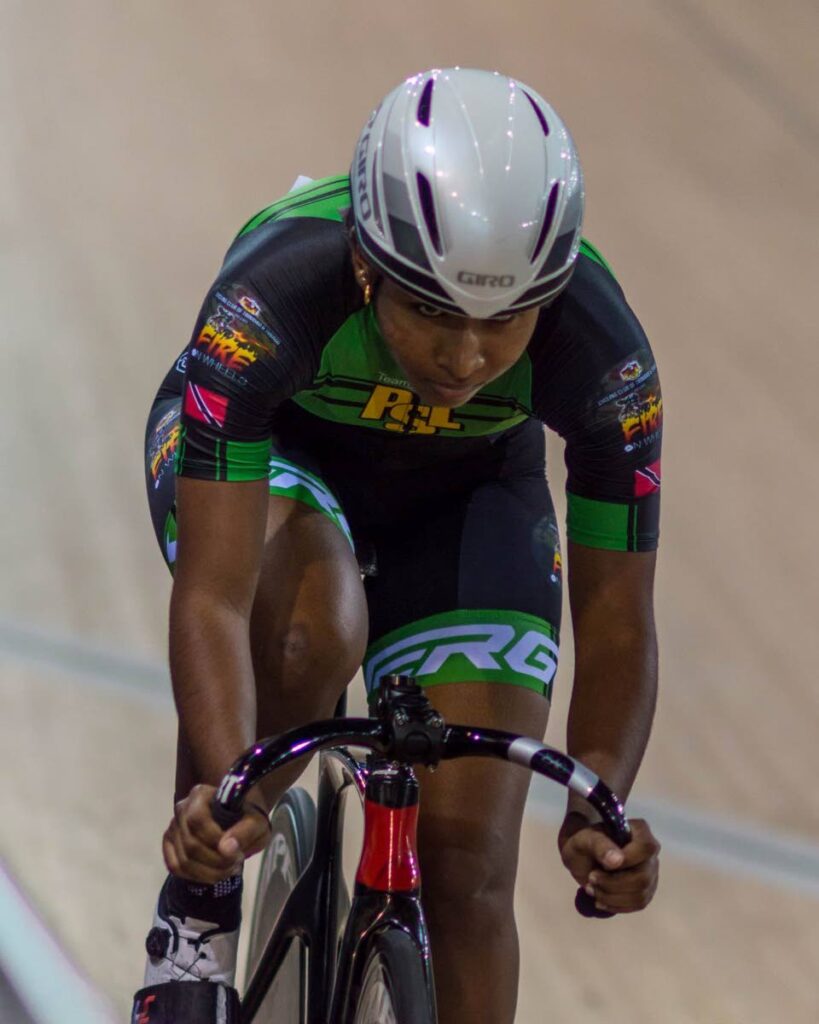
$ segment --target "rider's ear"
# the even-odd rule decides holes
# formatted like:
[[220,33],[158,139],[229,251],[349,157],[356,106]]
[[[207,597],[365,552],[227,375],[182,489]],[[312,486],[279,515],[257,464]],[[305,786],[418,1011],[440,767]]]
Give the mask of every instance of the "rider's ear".
[[365,302],[369,303],[374,288],[378,278],[378,272],[367,259],[362,251],[357,239],[351,210],[346,210],[344,216],[344,222],[347,233],[353,269],[357,282],[364,292],[365,296]]

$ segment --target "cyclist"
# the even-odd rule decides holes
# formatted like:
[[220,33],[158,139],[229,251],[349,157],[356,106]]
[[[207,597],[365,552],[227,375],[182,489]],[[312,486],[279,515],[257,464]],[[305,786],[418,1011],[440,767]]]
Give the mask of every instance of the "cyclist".
[[[585,189],[575,147],[560,117],[534,90],[514,79],[481,70],[447,69],[416,75],[388,94],[361,133],[349,175],[307,183],[255,216],[237,236],[199,314],[190,342],[160,387],[147,427],[147,480],[154,527],[174,577],[170,614],[170,662],[179,721],[175,811],[162,842],[167,878],[149,936],[145,986],[135,1000],[134,1020],[229,1019],[237,1004],[233,988],[243,859],[265,845],[266,811],[291,779],[269,778],[236,826],[223,833],[209,814],[213,787],[239,753],[260,737],[329,715],[360,664],[370,691],[384,672],[403,671],[416,676],[445,718],[539,736],[545,731],[558,652],[562,569],[558,530],[546,480],[543,423],[566,441],[569,595],[577,650],[567,749],[626,797],[647,743],[655,701],[657,664],[652,595],[658,529],[662,406],[656,366],[644,334],[603,256],[580,236]],[[528,773],[494,763],[458,761],[421,776],[420,856],[442,1024],[512,1024],[519,964],[512,896]],[[571,798],[558,841],[563,863],[603,908],[619,913],[643,909],[656,888],[659,846],[645,822],[633,821],[634,840],[621,852],[604,836],[585,806]]]

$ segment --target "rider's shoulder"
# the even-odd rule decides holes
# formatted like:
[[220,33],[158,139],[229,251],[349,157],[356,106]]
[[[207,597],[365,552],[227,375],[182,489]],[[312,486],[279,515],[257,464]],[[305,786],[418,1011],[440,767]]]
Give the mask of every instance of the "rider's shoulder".
[[581,242],[573,274],[567,290],[567,297],[571,299],[568,307],[593,309],[597,307],[628,306],[623,289],[612,266],[597,247],[583,237]]
[[330,260],[345,255],[347,248],[344,213],[350,206],[349,175],[343,175],[317,180],[303,179],[303,183],[257,213],[243,225],[232,242],[225,257],[223,271],[235,269],[244,264],[256,265],[272,261]]
[[649,345],[644,330],[609,262],[591,242],[583,238],[572,278],[563,298],[560,316],[561,326],[576,344],[585,340],[591,351],[596,350],[603,359],[607,351],[627,350]]
[[547,408],[553,412],[555,405],[562,407],[567,396],[585,395],[591,400],[601,387],[607,388],[612,375],[624,374],[624,382],[636,367],[654,367],[654,359],[649,341],[638,318],[630,306],[611,266],[596,247],[584,239],[581,244],[571,281],[552,309],[544,310],[529,350],[533,366],[533,382],[536,406],[542,411]]

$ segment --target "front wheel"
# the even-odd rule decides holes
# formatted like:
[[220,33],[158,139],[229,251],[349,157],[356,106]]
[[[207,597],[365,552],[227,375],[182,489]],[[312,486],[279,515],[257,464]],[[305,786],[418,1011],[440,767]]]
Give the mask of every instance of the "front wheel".
[[402,930],[396,928],[374,935],[366,957],[352,1015],[347,1017],[350,1024],[435,1024],[436,1017],[431,978],[426,971],[422,952],[408,934]]
[[[310,795],[299,787],[293,787],[285,793],[270,815],[271,836],[262,858],[251,926],[246,975],[249,981],[258,965],[280,912],[312,855],[316,826],[316,808]],[[259,1021],[271,1019],[280,1024],[303,1024],[307,966],[305,948],[298,939],[294,939],[254,1019]]]

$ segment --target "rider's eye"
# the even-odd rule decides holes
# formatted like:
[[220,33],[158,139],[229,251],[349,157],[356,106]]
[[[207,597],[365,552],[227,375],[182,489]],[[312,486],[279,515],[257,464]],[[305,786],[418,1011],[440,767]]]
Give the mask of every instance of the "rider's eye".
[[418,303],[415,307],[417,312],[422,316],[428,318],[435,318],[444,315],[444,311],[439,308],[429,304],[423,303]]

